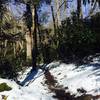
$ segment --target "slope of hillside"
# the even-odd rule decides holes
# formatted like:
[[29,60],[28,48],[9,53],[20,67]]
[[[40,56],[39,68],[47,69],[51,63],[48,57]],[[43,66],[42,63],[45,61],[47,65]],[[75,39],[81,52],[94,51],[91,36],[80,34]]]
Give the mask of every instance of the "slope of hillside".
[[[99,100],[100,98],[100,64],[98,60],[94,59],[94,61],[89,64],[80,66],[78,67],[73,64],[68,64],[57,62],[53,62],[49,64],[46,66],[49,70],[49,72],[50,73],[46,74],[48,72],[45,72],[40,69],[36,71],[29,73],[31,69],[32,68],[27,69],[24,74],[19,76],[19,80],[21,85],[19,85],[15,82],[11,80],[4,79],[0,79],[0,83],[6,82],[8,85],[13,88],[11,89],[13,90],[9,91],[0,92],[0,98],[5,95],[6,97],[7,95],[7,100],[27,100],[25,99],[32,100],[62,100],[58,98],[54,98],[55,92],[58,89],[62,91],[62,89],[64,89],[63,93],[70,93],[70,95],[74,95],[75,98],[76,98],[82,95],[91,95],[96,98],[95,99],[95,100]],[[80,100],[82,99],[72,99],[74,100]],[[54,89],[52,88],[56,88],[56,90]],[[67,98],[67,96],[64,97]],[[71,99],[67,99],[70,100],[72,100]],[[0,99],[1,100],[3,99]]]

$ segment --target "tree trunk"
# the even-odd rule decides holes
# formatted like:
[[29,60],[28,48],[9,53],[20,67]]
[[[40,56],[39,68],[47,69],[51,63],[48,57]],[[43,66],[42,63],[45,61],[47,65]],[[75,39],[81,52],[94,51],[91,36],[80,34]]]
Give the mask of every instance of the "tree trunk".
[[68,17],[67,16],[67,0],[64,0],[65,4],[64,2],[64,13],[65,17],[64,18]]
[[[53,39],[54,44],[52,45],[55,45],[56,49],[57,52],[59,42],[58,37],[59,36],[57,30],[58,26],[56,22],[55,21],[54,10],[52,5],[51,4],[51,9],[53,22],[54,30],[54,41]],[[57,57],[55,58],[58,58],[58,54]]]
[[30,60],[32,60],[32,36],[31,31],[28,31],[26,34],[25,39],[26,37],[26,53],[27,61]]
[[13,43],[13,49],[14,57],[16,57],[16,43]]
[[60,14],[60,8],[59,10],[60,4],[60,0],[55,0],[57,12],[57,22],[58,26],[61,25],[61,21]]
[[4,51],[4,58],[6,56],[7,50],[7,40],[5,40],[4,43],[5,50]]
[[27,3],[26,6],[26,11],[24,15],[25,16],[25,20],[27,28],[26,35],[25,34],[26,42],[26,59],[27,61],[31,61],[32,59],[32,47],[33,43],[32,38],[32,23],[33,25],[32,18],[32,13],[31,9],[32,9],[30,4]]
[[27,59],[32,60],[32,66],[34,70],[36,67],[37,53],[37,31],[38,27],[37,29],[38,23],[38,17],[36,5],[32,5],[32,6],[29,4],[28,3],[26,9],[27,9],[26,13],[25,17],[26,15],[26,22],[28,30],[27,34],[26,35],[26,43],[27,47],[26,45],[27,51]]
[[77,13],[78,19],[81,19],[82,17],[82,7],[81,0],[77,0]]
[[37,36],[38,22],[38,17],[36,5],[34,5],[34,12],[33,13],[34,17],[33,15],[34,19],[34,27],[33,36],[33,40],[34,44],[32,52],[32,61],[33,69],[35,69],[37,65],[36,66],[37,58],[37,49],[38,51],[37,46]]
[[53,6],[51,4],[51,9],[53,22],[54,30],[55,35],[56,33],[56,26],[54,14]]

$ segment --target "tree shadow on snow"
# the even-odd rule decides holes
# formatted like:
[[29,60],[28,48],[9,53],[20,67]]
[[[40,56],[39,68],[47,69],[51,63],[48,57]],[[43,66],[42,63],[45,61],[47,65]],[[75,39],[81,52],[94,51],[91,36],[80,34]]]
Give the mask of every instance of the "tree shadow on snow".
[[19,82],[19,85],[23,86],[29,82],[34,79],[38,72],[38,69],[34,70],[31,70],[27,75],[25,79],[21,82]]
[[93,76],[91,75],[96,76],[96,81],[100,81],[100,62],[98,62],[94,63],[96,62],[93,63],[82,65],[84,70],[84,68],[90,68],[91,72],[92,73],[88,75],[91,76]]
[[91,64],[88,64],[88,66],[93,66],[93,70],[97,70],[100,69],[100,63],[95,63]]
[[27,86],[36,79],[42,75],[43,75],[44,72],[48,70],[47,64],[43,64],[43,65],[37,67],[39,68],[31,69],[31,70],[27,75],[25,79],[21,82],[16,82],[20,85],[23,86]]

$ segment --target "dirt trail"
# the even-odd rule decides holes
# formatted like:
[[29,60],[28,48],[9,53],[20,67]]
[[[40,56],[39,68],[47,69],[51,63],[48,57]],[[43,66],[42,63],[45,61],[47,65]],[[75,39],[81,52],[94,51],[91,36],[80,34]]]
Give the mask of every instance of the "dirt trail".
[[45,74],[45,80],[46,78],[45,84],[47,84],[49,90],[55,94],[54,96],[53,94],[53,98],[55,98],[59,100],[98,100],[96,99],[100,98],[99,94],[98,96],[87,95],[85,94],[79,97],[75,97],[75,95],[72,95],[68,92],[67,94],[66,91],[68,88],[66,87],[67,88],[63,88],[63,86],[60,86],[58,82],[56,81],[58,80],[55,80],[53,75],[50,75],[52,74],[48,71],[46,71]]
[[[62,89],[64,88],[58,84],[57,80],[54,79],[53,75],[51,75],[51,74],[48,70],[45,74],[45,78],[46,78],[45,84],[49,85],[48,86],[48,89],[52,92],[56,94],[53,96],[53,97],[59,100],[75,100],[74,97],[74,95],[70,95],[70,93],[66,93],[65,90],[66,89]],[[67,90],[67,87],[66,88]]]

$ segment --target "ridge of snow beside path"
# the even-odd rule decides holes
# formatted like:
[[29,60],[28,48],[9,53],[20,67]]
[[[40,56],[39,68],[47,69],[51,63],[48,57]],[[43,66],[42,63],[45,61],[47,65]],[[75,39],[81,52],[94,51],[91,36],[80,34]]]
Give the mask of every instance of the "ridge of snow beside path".
[[[70,93],[71,92],[73,94],[79,95],[79,92],[78,94],[77,89],[83,89],[87,91],[87,94],[98,95],[100,95],[100,66],[98,69],[94,70],[94,66],[88,66],[82,65],[84,66],[79,66],[78,68],[73,64],[62,64],[57,68],[55,68],[50,71],[51,72],[53,76],[55,76],[58,81],[58,83],[61,83],[59,84],[65,86],[63,87],[68,87]],[[95,74],[99,74],[98,76]]]

